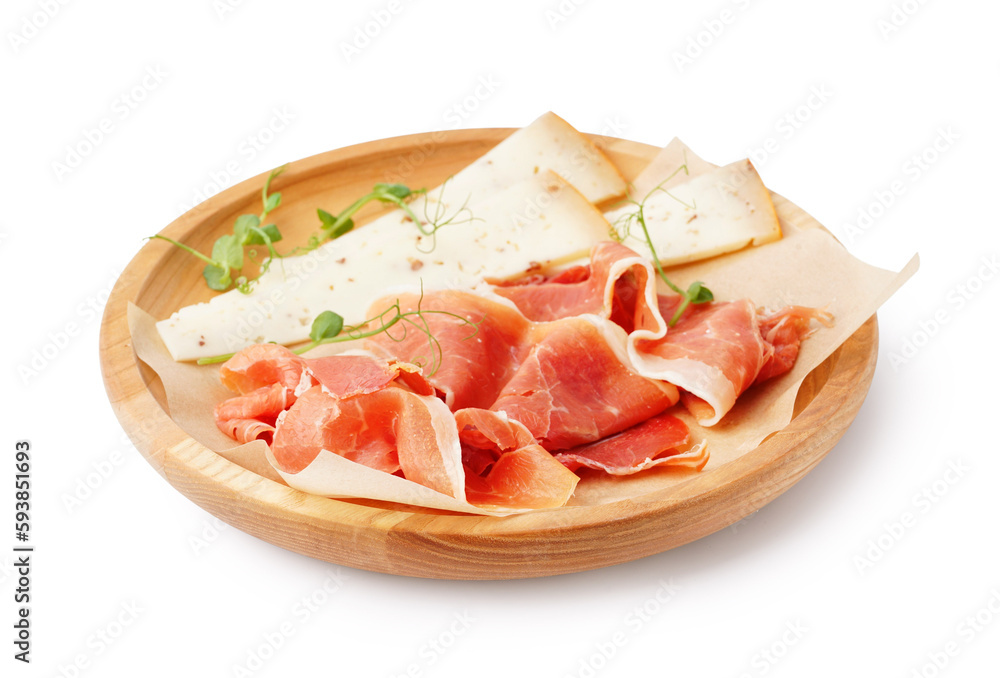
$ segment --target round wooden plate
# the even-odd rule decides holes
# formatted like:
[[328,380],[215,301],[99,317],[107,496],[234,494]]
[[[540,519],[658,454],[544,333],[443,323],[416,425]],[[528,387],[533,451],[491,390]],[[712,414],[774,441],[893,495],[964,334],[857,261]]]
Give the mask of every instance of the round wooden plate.
[[[376,571],[421,577],[463,579],[502,579],[544,576],[603,567],[661,552],[712,533],[744,517],[781,494],[818,463],[836,443],[857,414],[873,377],[877,351],[877,324],[874,316],[805,380],[799,392],[793,422],[751,452],[719,467],[696,474],[666,490],[619,502],[497,518],[453,514],[308,495],[241,468],[190,438],[166,413],[162,386],[154,373],[136,358],[131,346],[126,317],[127,302],[133,302],[160,319],[180,307],[209,298],[197,260],[162,241],[151,241],[130,261],[109,298],[102,323],[100,347],[104,380],[113,409],[137,448],[168,482],[199,506],[239,529],[279,546],[326,561]],[[283,193],[280,220],[287,241],[303,242],[316,224],[315,207],[345,205],[379,181],[400,181],[412,186],[434,186],[478,157],[514,130],[485,129],[420,134],[366,143],[296,161],[272,186]],[[169,225],[162,233],[205,252],[241,213],[258,211],[262,174],[208,199]],[[660,149],[645,144],[592,136],[627,177],[634,176]],[[812,223],[809,215],[777,195],[774,200],[783,222]]]

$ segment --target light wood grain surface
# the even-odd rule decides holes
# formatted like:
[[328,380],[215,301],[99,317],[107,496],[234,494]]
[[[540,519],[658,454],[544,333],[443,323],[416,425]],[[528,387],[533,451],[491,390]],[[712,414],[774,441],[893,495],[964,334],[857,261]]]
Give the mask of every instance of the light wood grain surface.
[[[122,425],[144,457],[175,488],[199,506],[239,529],[292,551],[351,567],[411,576],[460,579],[500,579],[544,576],[602,567],[658,553],[720,530],[773,500],[813,468],[834,446],[859,411],[872,379],[877,353],[877,324],[874,316],[806,379],[796,400],[796,415],[790,425],[738,459],[692,477],[667,491],[601,506],[575,507],[503,518],[478,517],[378,505],[374,502],[336,500],[304,494],[243,469],[194,441],[168,417],[157,376],[137,360],[130,343],[126,317],[127,302],[134,302],[157,317],[165,317],[182,306],[209,298],[197,260],[162,241],[151,241],[138,253],[120,277],[107,304],[101,330],[101,361],[108,397]],[[513,130],[492,129],[429,133],[367,143],[295,161],[272,185],[283,193],[281,231],[290,242],[303,241],[313,230],[317,205],[336,212],[377,181],[402,181],[410,185],[433,186],[484,153]],[[263,174],[216,195],[167,226],[162,233],[206,252],[239,214],[256,211]],[[593,136],[626,176],[634,176],[658,150],[653,146]],[[775,195],[784,220],[802,225],[813,221],[805,212]]]

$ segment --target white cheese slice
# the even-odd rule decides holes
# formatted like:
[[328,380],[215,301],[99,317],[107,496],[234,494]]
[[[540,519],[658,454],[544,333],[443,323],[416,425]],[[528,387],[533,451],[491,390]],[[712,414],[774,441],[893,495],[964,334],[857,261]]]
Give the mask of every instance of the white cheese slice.
[[[175,360],[189,360],[232,352],[258,341],[290,343],[306,340],[312,319],[322,310],[334,309],[349,322],[360,322],[378,291],[420,280],[444,282],[454,269],[466,280],[468,269],[499,277],[515,275],[519,265],[543,261],[543,254],[526,257],[512,245],[488,255],[484,264],[475,258],[484,254],[476,249],[462,250],[457,244],[475,239],[485,224],[525,227],[524,235],[503,229],[488,240],[494,250],[504,246],[507,238],[523,248],[531,233],[549,239],[549,230],[558,218],[563,237],[569,237],[574,218],[580,220],[578,237],[589,239],[594,225],[607,237],[608,224],[590,205],[624,195],[627,186],[616,168],[588,139],[551,111],[515,132],[443,184],[411,202],[412,212],[424,222],[440,222],[455,215],[455,221],[438,235],[432,257],[424,253],[431,248],[430,238],[414,243],[419,230],[398,209],[307,254],[276,261],[248,295],[233,289],[205,303],[184,307],[156,327]],[[545,187],[554,182],[552,171],[570,183],[576,190],[558,190],[556,200]],[[405,251],[406,265],[447,260],[408,274],[394,257]],[[502,190],[530,179],[534,179],[511,193]],[[543,250],[559,249],[558,241],[546,241]],[[391,259],[398,268],[382,268]],[[476,221],[465,221],[471,212]],[[568,240],[563,247],[571,253]]]
[[[665,266],[687,263],[738,250],[750,245],[764,244],[781,238],[781,229],[768,191],[750,162],[744,160],[701,174],[682,183],[671,184],[637,199],[644,202],[644,220],[660,262]],[[625,244],[640,253],[649,253],[649,247],[639,224],[627,218],[638,211],[638,205],[628,204],[605,214]]]
[[555,113],[547,112],[528,125],[516,131],[480,158],[459,172],[448,182],[446,192],[461,201],[469,198],[470,203],[539,172],[549,169],[557,173],[593,203],[597,204],[625,195],[627,185],[616,166],[590,141]]
[[640,200],[653,190],[659,186],[667,189],[688,181],[692,178],[715,170],[718,166],[708,162],[699,157],[676,136],[668,145],[664,147],[632,182],[629,192],[632,199]]
[[306,341],[313,318],[326,309],[342,314],[349,326],[367,319],[371,303],[398,288],[414,288],[423,285],[424,290],[471,286],[484,277],[500,279],[516,276],[531,268],[547,268],[586,253],[595,243],[608,237],[610,224],[588,200],[554,173],[547,170],[478,202],[454,222],[441,227],[432,238],[421,234],[415,225],[395,212],[329,243],[307,255],[275,261],[248,296],[234,289],[205,303],[185,307],[156,326],[174,360],[188,360],[230,353],[252,344],[267,341],[288,344]]

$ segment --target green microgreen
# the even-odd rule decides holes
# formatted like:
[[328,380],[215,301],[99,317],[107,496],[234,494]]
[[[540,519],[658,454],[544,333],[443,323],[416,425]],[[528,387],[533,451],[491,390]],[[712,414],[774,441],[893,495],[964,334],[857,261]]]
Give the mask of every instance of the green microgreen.
[[325,239],[334,239],[340,237],[353,229],[355,224],[352,217],[363,207],[370,202],[377,201],[382,203],[395,205],[404,211],[406,216],[418,223],[416,216],[409,207],[407,201],[418,195],[424,194],[426,189],[413,190],[403,184],[391,183],[376,183],[372,191],[358,199],[335,216],[323,209],[317,209],[317,214],[321,222],[321,230]]
[[[206,262],[202,274],[210,289],[224,291],[234,284],[242,293],[250,293],[253,284],[268,268],[272,260],[281,257],[272,244],[281,240],[282,236],[277,226],[272,223],[261,226],[269,214],[281,204],[281,192],[270,193],[272,180],[288,169],[286,164],[269,173],[261,192],[262,210],[259,215],[245,214],[238,217],[234,224],[233,233],[220,236],[214,244],[209,257],[173,239],[160,235],[150,237],[167,241]],[[264,245],[270,254],[261,266],[257,277],[250,279],[241,274],[245,262],[244,246]],[[254,260],[257,252],[251,250],[249,259]]]

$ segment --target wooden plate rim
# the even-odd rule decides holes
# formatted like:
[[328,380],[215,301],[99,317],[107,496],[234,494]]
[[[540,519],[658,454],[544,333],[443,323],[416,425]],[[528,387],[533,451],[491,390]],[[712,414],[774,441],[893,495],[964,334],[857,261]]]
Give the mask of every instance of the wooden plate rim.
[[[641,530],[682,506],[688,511],[711,506],[723,491],[742,499],[711,520],[696,522],[697,528],[674,539],[653,539],[647,551],[593,562],[594,568],[647,555],[694,540],[738,520],[784,491],[822,459],[854,418],[872,381],[877,353],[877,319],[873,316],[823,364],[830,376],[811,401],[790,424],[749,453],[722,466],[694,476],[672,488],[605,505],[576,507],[504,518],[402,511],[307,495],[246,470],[191,439],[163,410],[145,383],[130,342],[126,316],[127,303],[141,296],[146,276],[171,246],[150,240],[132,259],[112,290],[102,320],[100,343],[101,367],[107,394],[117,417],[139,451],[178,490],[210,512],[260,538],[315,557],[328,557],[329,549],[302,547],[257,526],[255,518],[265,515],[282,522],[305,518],[321,522],[335,531],[352,528],[366,534],[447,544],[451,538],[472,539],[488,545],[500,539],[505,546],[529,550],[541,540],[570,538],[627,524]],[[275,190],[365,158],[369,162],[430,143],[444,146],[482,143],[484,151],[514,131],[505,127],[414,134],[358,144],[297,160],[275,183]],[[266,172],[222,191],[176,219],[161,233],[183,240],[218,212],[231,212],[255,200]],[[623,139],[588,135],[610,153],[650,158],[659,148]],[[488,578],[552,574],[588,568],[568,567],[557,559],[536,567],[489,573]],[[814,221],[807,213],[775,193],[775,205],[784,215]],[[382,571],[393,571],[378,555],[369,564],[362,555],[347,564]],[[444,576],[430,565],[398,573],[420,576]],[[862,397],[843,402],[831,396],[860,390]]]

